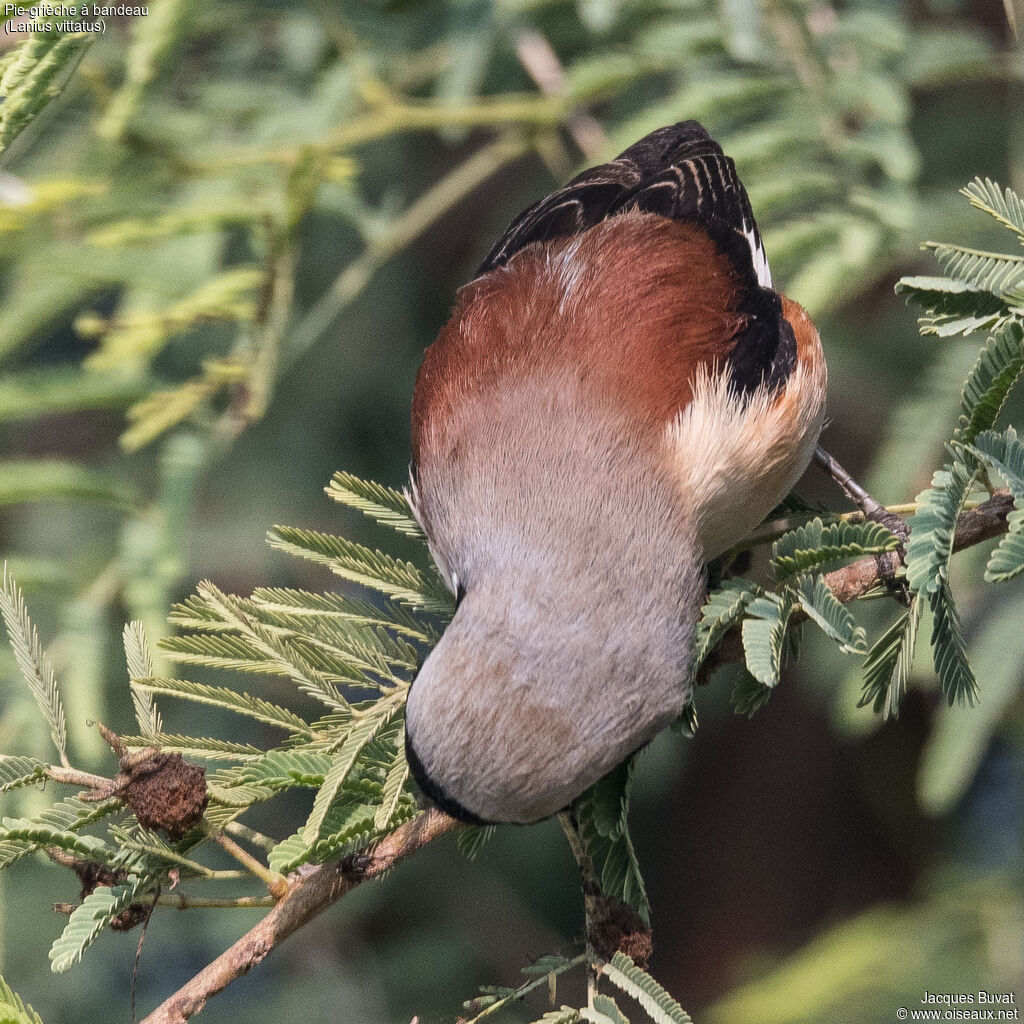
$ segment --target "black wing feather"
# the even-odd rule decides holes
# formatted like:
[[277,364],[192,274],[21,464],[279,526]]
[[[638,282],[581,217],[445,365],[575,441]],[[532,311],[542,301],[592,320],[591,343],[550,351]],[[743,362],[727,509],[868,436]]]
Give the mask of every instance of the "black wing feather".
[[580,233],[610,217],[636,211],[699,224],[738,270],[745,287],[739,309],[748,316],[748,325],[730,356],[732,379],[738,390],[749,391],[766,381],[770,386],[781,385],[796,364],[795,339],[781,315],[781,299],[773,288],[761,240],[746,193],[731,161],[698,122],[690,120],[662,128],[646,136],[610,162],[584,171],[563,187],[517,216],[480,266],[481,275],[502,266],[526,246]]

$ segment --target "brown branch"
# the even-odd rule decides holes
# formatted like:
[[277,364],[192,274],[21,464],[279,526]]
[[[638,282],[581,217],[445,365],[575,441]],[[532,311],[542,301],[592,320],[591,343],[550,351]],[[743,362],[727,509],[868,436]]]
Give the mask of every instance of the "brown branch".
[[277,945],[364,881],[380,875],[402,859],[438,837],[461,826],[460,822],[438,810],[432,808],[401,826],[374,847],[341,861],[298,871],[291,876],[289,891],[257,925],[144,1019],[143,1024],[182,1024],[202,1010],[208,1000],[260,963]]
[[[861,559],[847,566],[826,574],[824,578],[839,601],[845,605],[881,586],[893,584],[897,570],[903,566],[904,558],[901,552],[894,552],[884,558],[872,556]],[[1007,515],[1014,509],[1013,497],[1008,489],[999,489],[985,502],[959,515],[953,542],[953,551],[958,552],[1005,533],[1008,529]],[[742,661],[744,657],[740,629],[734,627],[714,649],[699,670],[697,683],[706,683],[719,666]],[[798,622],[803,616],[796,613],[791,621]]]

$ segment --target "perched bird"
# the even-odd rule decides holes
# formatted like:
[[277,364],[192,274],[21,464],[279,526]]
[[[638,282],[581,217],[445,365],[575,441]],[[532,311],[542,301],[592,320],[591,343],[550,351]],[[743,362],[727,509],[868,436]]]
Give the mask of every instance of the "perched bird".
[[486,258],[476,278],[460,290],[453,315],[425,355],[413,396],[411,501],[438,566],[458,599],[455,616],[415,679],[408,697],[406,743],[411,769],[425,794],[450,814],[474,822],[533,822],[560,810],[679,715],[690,695],[689,658],[706,585],[705,565],[749,532],[785,496],[810,461],[823,422],[826,370],[818,333],[803,308],[774,289],[762,242],[733,163],[695,120],[656,130],[609,163],[590,169],[519,216]]

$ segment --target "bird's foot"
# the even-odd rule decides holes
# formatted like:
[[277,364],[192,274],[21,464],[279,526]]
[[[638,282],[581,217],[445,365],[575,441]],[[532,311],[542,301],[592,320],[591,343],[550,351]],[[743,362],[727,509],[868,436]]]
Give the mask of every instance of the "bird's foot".
[[866,519],[880,523],[899,539],[899,547],[897,551],[876,556],[879,577],[887,582],[889,586],[897,591],[897,596],[907,602],[906,582],[895,578],[905,558],[905,545],[909,538],[909,529],[905,521],[873,498],[828,452],[819,446],[815,450],[814,459],[829,475],[852,502],[861,508]]

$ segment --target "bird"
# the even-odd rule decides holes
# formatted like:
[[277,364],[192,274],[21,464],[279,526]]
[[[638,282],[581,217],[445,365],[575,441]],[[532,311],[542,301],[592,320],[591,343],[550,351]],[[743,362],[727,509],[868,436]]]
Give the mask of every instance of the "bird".
[[528,823],[555,815],[679,716],[692,694],[691,651],[706,591],[707,565],[753,530],[790,490],[810,462],[823,426],[827,372],[819,334],[803,307],[774,288],[764,246],[734,164],[698,121],[689,120],[653,131],[609,162],[589,169],[517,216],[457,297],[451,316],[425,354],[414,384],[409,500],[440,573],[456,597],[455,615],[420,667],[407,694],[405,745],[410,770],[429,802],[466,823]]

